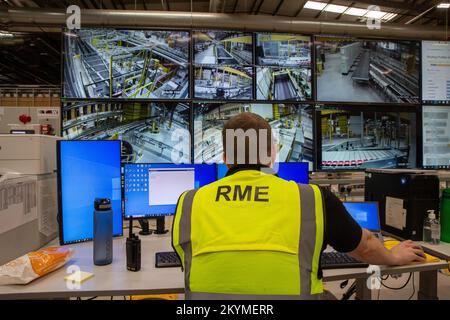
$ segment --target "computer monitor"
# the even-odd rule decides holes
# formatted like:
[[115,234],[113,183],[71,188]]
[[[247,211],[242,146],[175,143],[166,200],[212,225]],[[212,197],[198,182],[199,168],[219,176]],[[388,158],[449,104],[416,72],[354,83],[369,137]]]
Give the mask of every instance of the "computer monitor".
[[185,102],[145,102],[113,101],[81,100],[73,101],[63,103],[62,110],[62,134],[64,138],[72,140],[97,140],[116,139],[122,141],[122,163],[166,163],[179,162],[186,163],[190,162],[190,104]]
[[355,106],[339,107],[335,108],[326,106],[320,112],[320,117],[317,117],[317,126],[321,144],[319,151],[319,168],[325,171],[352,170],[364,170],[373,168],[380,169],[404,169],[417,168],[417,159],[418,113],[414,111],[406,111],[389,107],[390,112],[385,108],[370,107],[362,108]]
[[378,203],[376,202],[343,202],[344,206],[353,218],[361,227],[369,230],[373,232],[380,232],[381,229],[380,224],[379,216]]
[[60,245],[92,240],[93,236],[93,222],[94,202],[95,198],[106,198],[111,199],[113,215],[113,236],[121,236],[123,228],[122,224],[121,167],[120,155],[121,149],[121,141],[117,140],[88,141],[84,140],[62,140],[57,143],[59,216],[60,222]]
[[420,103],[420,41],[404,41],[372,39],[362,39],[347,37],[315,37],[315,65],[317,97],[317,101],[326,102],[385,103],[413,104]]
[[[277,175],[281,178],[289,181],[291,180],[297,183],[308,184],[309,180],[308,171],[308,163],[279,163],[275,164],[274,169]],[[227,166],[222,163],[217,165],[217,178],[221,179],[225,177],[228,170]]]
[[159,99],[164,100],[189,98],[189,69],[190,32],[181,30],[161,30],[97,28],[84,28],[64,33],[64,55],[63,96],[67,98],[86,98],[149,99]]
[[159,217],[174,214],[179,197],[185,191],[198,188],[213,182],[216,180],[216,166],[205,164],[126,164],[124,167],[124,202],[125,218],[142,218]]
[[422,123],[423,135],[423,167],[427,169],[450,169],[450,106],[434,105],[423,106],[423,119]]

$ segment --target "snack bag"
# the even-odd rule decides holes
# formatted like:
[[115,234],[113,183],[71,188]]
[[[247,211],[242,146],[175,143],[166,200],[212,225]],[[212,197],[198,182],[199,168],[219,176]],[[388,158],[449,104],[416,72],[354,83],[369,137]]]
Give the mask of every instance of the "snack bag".
[[68,261],[69,261],[73,254],[73,249],[64,247],[48,247],[43,249],[29,253],[7,263],[0,267],[0,285],[21,284],[26,284],[61,267]]

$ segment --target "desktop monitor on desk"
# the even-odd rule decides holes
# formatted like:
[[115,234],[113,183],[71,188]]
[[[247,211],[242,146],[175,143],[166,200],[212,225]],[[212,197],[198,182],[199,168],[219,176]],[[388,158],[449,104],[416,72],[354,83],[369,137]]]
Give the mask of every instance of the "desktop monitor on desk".
[[216,166],[205,164],[126,164],[124,168],[124,200],[125,218],[151,218],[174,215],[179,196],[185,191],[198,188],[215,181],[216,179]]
[[[304,162],[295,163],[287,162],[280,162],[275,165],[274,169],[279,177],[285,180],[291,180],[297,182],[297,183],[308,184],[309,180],[308,171],[308,163]],[[217,165],[217,178],[221,179],[225,177],[228,171],[228,167],[222,163]]]
[[108,198],[112,201],[113,221],[113,236],[121,236],[123,232],[122,218],[121,173],[121,140],[99,140],[95,141],[85,140],[59,140],[57,144],[58,184],[59,217],[60,233],[60,245],[92,240],[94,225],[94,199],[99,198]]

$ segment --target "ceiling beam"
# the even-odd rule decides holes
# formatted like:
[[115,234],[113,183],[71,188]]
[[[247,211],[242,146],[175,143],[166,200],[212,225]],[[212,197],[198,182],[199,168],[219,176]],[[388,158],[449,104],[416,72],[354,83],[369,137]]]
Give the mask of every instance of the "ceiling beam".
[[235,0],[233,7],[232,13],[235,13],[236,11],[237,6],[238,2],[238,0]]
[[169,4],[168,5],[168,0],[161,0],[161,5],[163,10],[166,11],[170,11]]
[[95,9],[99,9],[99,8],[95,0],[89,0],[89,2]]
[[275,10],[272,14],[272,16],[278,15],[277,14],[280,8],[284,2],[284,0],[280,0]]
[[118,8],[114,0],[110,0],[111,3],[114,9],[115,10],[119,9]]
[[259,14],[260,8],[261,10],[262,5],[264,2],[264,0],[260,0],[260,2],[256,9],[255,13],[254,13],[255,15]]
[[299,15],[302,11],[307,1],[305,0],[299,7],[299,8],[295,14],[294,13],[294,17],[298,17]]
[[86,1],[87,0],[80,0],[82,4],[82,5],[85,9],[89,9],[90,8]]
[[123,2],[123,0],[119,0],[119,2],[123,10],[126,10],[126,8]]
[[[340,20],[340,19],[348,9],[346,9],[346,10],[338,15],[335,19],[336,20]],[[355,2],[353,2],[347,7],[349,8],[353,7],[355,4]]]

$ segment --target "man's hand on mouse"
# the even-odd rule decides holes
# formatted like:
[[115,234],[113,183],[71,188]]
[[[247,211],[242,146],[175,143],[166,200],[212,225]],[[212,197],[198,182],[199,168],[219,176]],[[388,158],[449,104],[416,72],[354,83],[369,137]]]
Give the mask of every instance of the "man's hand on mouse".
[[402,242],[395,246],[390,250],[393,257],[396,265],[403,265],[408,264],[414,262],[425,262],[426,260],[425,254],[422,247],[410,240]]

